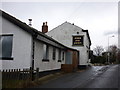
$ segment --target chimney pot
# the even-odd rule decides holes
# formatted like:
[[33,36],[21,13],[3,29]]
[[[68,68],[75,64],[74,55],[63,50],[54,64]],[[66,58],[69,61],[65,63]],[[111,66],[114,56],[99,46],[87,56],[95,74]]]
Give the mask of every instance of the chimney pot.
[[45,22],[43,22],[43,26],[45,26]]
[[46,24],[47,27],[47,22],[45,22]]
[[28,19],[29,21],[29,26],[32,26],[32,19]]

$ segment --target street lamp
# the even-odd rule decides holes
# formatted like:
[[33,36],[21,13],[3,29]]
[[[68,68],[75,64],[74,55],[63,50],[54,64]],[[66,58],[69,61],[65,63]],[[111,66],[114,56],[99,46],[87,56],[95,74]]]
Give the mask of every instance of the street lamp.
[[108,65],[110,63],[109,59],[110,59],[109,47],[109,38],[114,37],[116,37],[114,35],[112,36],[108,36]]

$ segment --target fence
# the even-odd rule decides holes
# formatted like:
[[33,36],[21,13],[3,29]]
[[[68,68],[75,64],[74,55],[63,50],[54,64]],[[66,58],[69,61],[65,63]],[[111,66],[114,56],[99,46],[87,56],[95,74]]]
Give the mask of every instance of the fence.
[[22,69],[24,70],[16,69],[12,69],[0,71],[1,73],[2,71],[2,87],[4,88],[8,88],[17,87],[23,84],[25,85],[26,84],[31,81],[35,80],[39,78],[39,68],[38,68],[35,70],[34,70],[31,68],[27,69]]

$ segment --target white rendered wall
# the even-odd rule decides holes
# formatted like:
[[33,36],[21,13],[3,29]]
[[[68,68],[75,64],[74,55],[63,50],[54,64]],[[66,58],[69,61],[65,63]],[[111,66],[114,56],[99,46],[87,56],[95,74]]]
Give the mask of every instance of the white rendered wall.
[[[88,48],[85,46],[89,46],[89,42],[86,32],[82,32],[82,29],[79,27],[71,24],[67,22],[66,22],[61,25],[53,29],[46,34],[48,35],[61,43],[69,47],[76,49],[80,51],[80,53],[79,58],[80,56],[79,61],[79,65],[88,65],[88,63],[87,63],[89,59],[88,58],[88,51],[87,53]],[[72,36],[74,36],[75,35],[84,35],[84,46],[72,46],[72,45],[73,40],[72,42]],[[79,34],[76,33],[79,32]]]
[[50,46],[49,44],[49,59],[48,57],[49,61],[42,61],[43,57],[43,44],[45,44],[37,40],[35,42],[35,51],[34,56],[35,54],[34,59],[34,66],[35,70],[37,68],[39,68],[40,71],[46,71],[50,70],[61,69],[61,64],[64,64],[65,62],[65,60],[61,62],[58,62],[58,48],[56,48],[56,58],[54,61],[52,58],[53,50],[53,46]]
[[[2,17],[0,15],[0,35],[2,32]],[[2,61],[0,61],[0,70],[2,70]],[[2,53],[2,50],[0,50],[0,53]],[[0,74],[1,76],[1,72]],[[1,79],[0,81],[2,81]],[[0,48],[1,48],[1,47],[0,46]],[[1,77],[0,76],[0,78],[1,78]]]
[[28,33],[15,25],[3,18],[2,21],[2,33],[0,33],[1,34],[13,34],[13,39],[12,54],[13,60],[0,60],[0,63],[2,63],[2,69],[18,69],[29,68],[31,65],[31,51],[32,47],[31,49],[32,45],[32,36]]

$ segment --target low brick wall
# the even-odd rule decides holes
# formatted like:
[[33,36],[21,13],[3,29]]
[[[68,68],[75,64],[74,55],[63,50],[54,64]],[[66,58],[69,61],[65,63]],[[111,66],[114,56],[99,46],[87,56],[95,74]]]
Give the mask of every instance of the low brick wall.
[[73,65],[71,64],[62,64],[61,66],[61,70],[68,73],[71,72],[73,72]]

